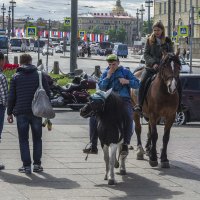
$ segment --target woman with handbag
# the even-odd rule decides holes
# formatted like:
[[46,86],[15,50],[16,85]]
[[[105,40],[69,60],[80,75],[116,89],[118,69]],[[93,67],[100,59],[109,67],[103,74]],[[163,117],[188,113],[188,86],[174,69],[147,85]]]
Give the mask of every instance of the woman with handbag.
[[[10,89],[8,99],[8,105],[7,112],[8,116],[7,119],[9,123],[13,123],[13,115],[16,117],[19,142],[21,158],[23,165],[18,171],[22,173],[30,174],[32,172],[31,167],[31,160],[29,144],[29,128],[30,126],[32,131],[33,145],[33,172],[40,172],[44,170],[41,165],[42,149],[42,117],[38,117],[33,115],[32,108],[32,102],[35,93],[38,88],[39,84],[39,77],[37,69],[32,63],[32,57],[28,54],[24,54],[20,56],[20,66],[17,70],[12,79],[11,78]],[[45,91],[48,96],[50,96],[49,87],[47,81],[42,73],[42,84]]]

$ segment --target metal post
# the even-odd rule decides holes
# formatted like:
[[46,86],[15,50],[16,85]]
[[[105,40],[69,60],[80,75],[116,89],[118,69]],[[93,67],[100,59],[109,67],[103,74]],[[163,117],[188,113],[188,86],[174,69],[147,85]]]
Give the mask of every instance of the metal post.
[[171,0],[168,0],[168,37],[171,37]]
[[38,62],[40,59],[40,36],[38,36],[37,45],[38,43]]
[[10,35],[11,29],[10,22],[11,8],[9,5],[8,16],[8,26],[7,24],[8,28],[7,27],[8,31],[8,38],[10,41]]
[[148,6],[148,33],[150,34],[151,33],[150,20],[150,6]]
[[139,37],[139,10],[138,8],[136,13],[137,23],[137,40]]
[[48,36],[47,47],[47,51],[46,64],[46,71],[48,74],[48,62],[49,48],[49,44],[50,30],[50,20],[49,18],[49,23],[48,32]]
[[10,1],[12,12],[12,37],[16,36],[15,35],[14,30],[14,7],[16,7],[16,2],[13,0]]
[[176,9],[176,0],[173,0],[173,31],[175,31],[175,23]]
[[71,0],[71,34],[70,51],[70,72],[74,72],[77,67],[77,49],[78,43],[77,38],[78,26],[78,18],[77,14],[78,6],[78,0]]
[[145,6],[148,7],[148,34],[152,33],[151,32],[151,28],[150,19],[150,9],[153,5],[153,1],[151,0],[146,0],[145,2]]
[[2,18],[3,22],[2,20],[3,27],[3,31],[5,28],[5,22],[4,20],[5,12],[6,9],[3,2],[3,5],[1,9],[3,16],[3,20]]
[[139,10],[141,13],[141,28],[140,26],[141,34],[141,38],[143,35],[143,17],[145,10],[143,6],[143,5],[142,3],[140,10]]
[[192,56],[193,52],[192,49],[193,51],[193,45],[194,31],[194,8],[191,3],[190,14],[190,21],[191,25],[190,40],[190,55],[189,53],[190,57],[190,73],[192,73],[192,60],[193,54]]

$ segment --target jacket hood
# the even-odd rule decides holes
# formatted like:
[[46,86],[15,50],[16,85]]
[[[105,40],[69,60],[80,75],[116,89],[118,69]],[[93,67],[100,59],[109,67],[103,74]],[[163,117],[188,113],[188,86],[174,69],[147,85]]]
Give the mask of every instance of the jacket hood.
[[30,65],[21,65],[19,68],[18,67],[16,72],[32,73],[32,72],[37,71],[37,67],[33,65],[29,64]]

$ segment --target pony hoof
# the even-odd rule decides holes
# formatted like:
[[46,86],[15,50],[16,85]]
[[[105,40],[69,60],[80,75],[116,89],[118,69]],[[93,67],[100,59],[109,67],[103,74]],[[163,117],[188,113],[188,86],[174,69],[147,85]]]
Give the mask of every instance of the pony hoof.
[[104,180],[108,180],[107,175],[105,175],[104,178]]
[[115,185],[115,181],[113,179],[109,179],[108,181],[108,185]]
[[153,161],[149,160],[149,163],[151,167],[155,167],[158,166],[158,161]]
[[170,168],[169,162],[161,162],[161,168]]
[[146,156],[149,156],[151,154],[149,153],[151,152],[147,151],[145,152]]
[[126,170],[120,170],[120,175],[126,175],[126,173],[127,175]]
[[115,168],[119,168],[119,162],[117,161],[115,161],[115,165],[114,166]]

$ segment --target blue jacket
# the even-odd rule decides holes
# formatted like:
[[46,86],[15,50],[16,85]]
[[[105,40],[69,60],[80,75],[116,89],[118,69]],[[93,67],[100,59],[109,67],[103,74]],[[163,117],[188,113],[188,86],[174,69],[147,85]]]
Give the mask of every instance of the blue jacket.
[[[100,78],[98,85],[100,90],[106,91],[112,88],[114,92],[118,93],[121,97],[130,98],[130,88],[134,88],[135,89],[139,88],[140,84],[139,80],[131,73],[131,71],[121,66],[118,67],[118,68],[112,75],[109,79],[107,78],[106,78],[109,68],[109,67],[105,70]],[[130,82],[129,84],[123,85],[119,82],[119,78],[124,78],[129,80]]]
[[[11,80],[10,87],[10,89],[8,97],[8,103],[7,114],[9,115],[13,114],[17,116],[17,115],[26,114],[32,114],[32,109],[31,104],[32,106],[32,100],[37,89],[39,85],[39,77],[36,66],[31,65],[25,65],[23,66],[18,68],[16,72]],[[48,96],[50,96],[49,86],[45,77],[43,73],[42,80],[42,84]]]

